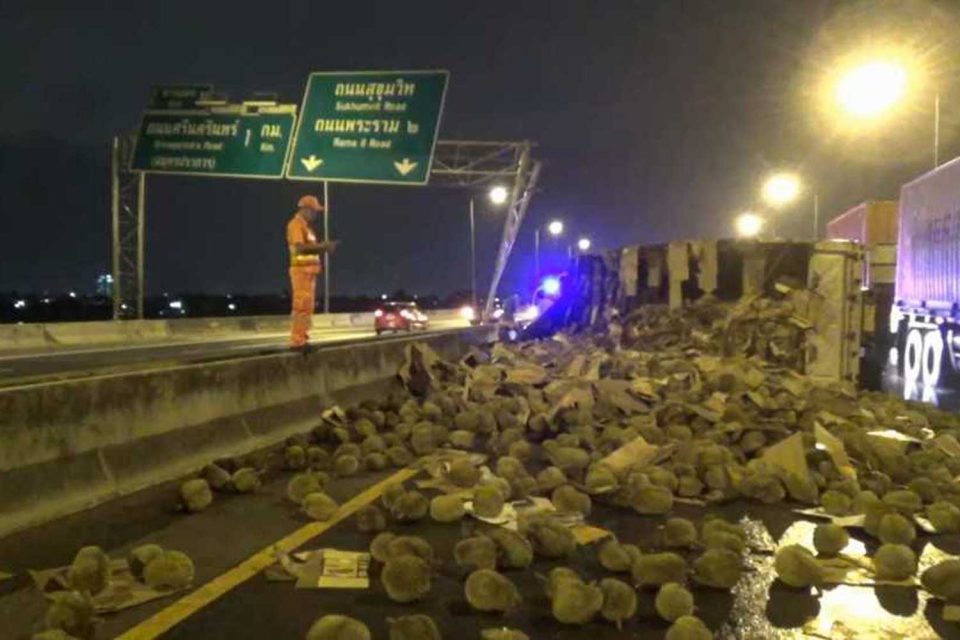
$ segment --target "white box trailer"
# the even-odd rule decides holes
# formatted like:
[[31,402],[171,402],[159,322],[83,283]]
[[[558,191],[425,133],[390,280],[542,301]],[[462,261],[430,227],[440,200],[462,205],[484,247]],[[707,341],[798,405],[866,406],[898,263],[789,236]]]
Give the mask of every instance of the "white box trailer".
[[960,157],[902,186],[901,190],[895,292],[895,300],[890,317],[890,331],[896,334],[905,383],[937,387],[945,373],[960,371]]

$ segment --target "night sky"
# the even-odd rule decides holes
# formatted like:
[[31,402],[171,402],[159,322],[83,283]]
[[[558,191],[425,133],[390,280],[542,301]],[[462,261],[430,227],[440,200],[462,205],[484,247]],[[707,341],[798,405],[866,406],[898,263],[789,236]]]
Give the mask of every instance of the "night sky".
[[[153,84],[211,83],[237,101],[256,91],[276,91],[284,102],[299,103],[308,72],[316,70],[447,68],[452,72],[440,138],[536,141],[545,172],[507,273],[505,289],[525,289],[531,280],[533,227],[559,215],[575,237],[587,233],[601,247],[728,235],[735,213],[756,206],[761,176],[785,166],[801,172],[810,188],[798,205],[779,214],[774,226],[782,237],[809,236],[812,194],[818,192],[825,219],[864,199],[895,198],[901,184],[931,167],[933,85],[939,83],[943,107],[943,159],[960,155],[960,45],[960,2],[832,2],[824,0],[527,0],[363,2],[33,1],[6,0],[0,8],[0,54],[4,62],[0,98],[0,290],[88,289],[110,266],[108,148],[112,134],[135,128]],[[287,288],[283,229],[298,195],[318,188],[313,184],[151,176],[148,180],[147,288],[152,292],[269,292]],[[343,240],[332,271],[335,293],[376,293],[396,289],[443,294],[468,287],[467,192],[435,188],[331,186],[333,235]],[[838,131],[819,108],[815,87],[837,57],[865,43],[890,39],[922,56],[930,78],[887,123],[856,135]],[[500,229],[496,210],[479,210],[480,281],[488,280]],[[557,265],[566,246],[554,242],[547,261]]]

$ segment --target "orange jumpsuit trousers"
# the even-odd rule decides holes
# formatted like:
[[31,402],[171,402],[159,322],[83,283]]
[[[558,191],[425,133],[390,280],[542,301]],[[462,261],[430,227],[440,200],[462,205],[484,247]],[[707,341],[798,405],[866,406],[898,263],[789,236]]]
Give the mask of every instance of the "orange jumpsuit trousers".
[[295,347],[301,347],[307,345],[315,306],[316,284],[318,269],[314,266],[296,266],[289,269],[292,294],[291,329],[290,346]]

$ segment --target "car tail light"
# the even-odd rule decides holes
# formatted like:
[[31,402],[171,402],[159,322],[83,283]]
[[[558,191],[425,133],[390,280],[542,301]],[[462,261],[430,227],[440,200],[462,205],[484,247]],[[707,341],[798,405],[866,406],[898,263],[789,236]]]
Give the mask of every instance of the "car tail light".
[[376,309],[374,313],[375,318],[379,318],[383,316],[384,314],[383,310],[379,309]]

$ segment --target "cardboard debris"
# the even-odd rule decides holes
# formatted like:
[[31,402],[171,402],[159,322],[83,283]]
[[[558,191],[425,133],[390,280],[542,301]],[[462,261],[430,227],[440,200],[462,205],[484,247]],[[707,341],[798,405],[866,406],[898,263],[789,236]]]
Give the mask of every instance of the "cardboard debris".
[[[104,590],[92,597],[95,613],[106,614],[124,610],[187,590],[156,591],[140,582],[133,576],[125,559],[111,559],[109,584]],[[38,590],[45,594],[69,589],[67,578],[68,566],[29,572]]]
[[960,442],[953,436],[949,434],[944,434],[937,437],[933,440],[934,445],[941,451],[952,458],[960,457]]
[[913,443],[918,444],[922,442],[920,439],[906,435],[898,431],[891,429],[887,429],[885,430],[876,430],[867,432],[868,436],[887,439],[907,443]]
[[325,548],[326,549],[307,550],[289,554],[278,553],[276,562],[264,571],[268,580],[294,582],[297,589],[369,589],[369,568],[371,557],[369,553]]
[[849,478],[857,478],[857,473],[847,453],[843,442],[817,423],[814,429],[814,434],[819,445],[822,445],[825,449],[839,472]]
[[[828,520],[834,524],[847,528],[863,528],[865,517],[863,514],[857,514],[841,516],[836,516],[828,513],[821,507],[816,508],[800,509],[793,510],[794,513],[814,518]],[[928,519],[922,516],[914,516],[913,520],[916,526],[927,534],[931,534],[935,533],[935,529]]]
[[602,459],[601,464],[609,468],[616,474],[622,473],[634,465],[642,466],[653,463],[658,457],[662,448],[648,443],[641,435]]
[[582,546],[588,545],[615,535],[612,532],[598,527],[586,524],[580,524],[572,527],[571,530],[578,544]]
[[762,456],[762,460],[781,473],[803,480],[810,479],[802,433],[796,433],[766,450]]

